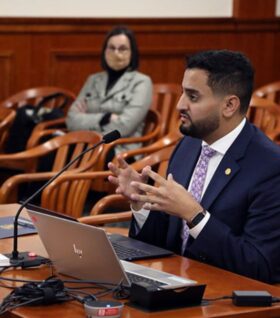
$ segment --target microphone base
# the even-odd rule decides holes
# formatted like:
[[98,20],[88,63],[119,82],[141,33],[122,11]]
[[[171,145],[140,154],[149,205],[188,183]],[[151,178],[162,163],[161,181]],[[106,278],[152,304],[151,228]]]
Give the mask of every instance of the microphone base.
[[13,258],[13,257],[12,253],[6,254],[4,255],[9,258],[11,266],[16,267],[28,268],[29,267],[35,267],[45,264],[49,261],[48,259],[41,256],[39,256],[33,253],[27,252],[23,252],[19,253],[17,258]]

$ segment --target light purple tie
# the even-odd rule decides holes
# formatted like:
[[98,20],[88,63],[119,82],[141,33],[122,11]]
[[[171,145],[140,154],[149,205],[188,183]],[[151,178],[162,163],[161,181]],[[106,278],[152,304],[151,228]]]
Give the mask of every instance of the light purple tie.
[[[207,145],[203,145],[201,153],[198,162],[194,171],[193,176],[192,182],[190,186],[189,191],[196,200],[198,202],[200,202],[205,181],[208,165],[210,159],[216,152],[216,151],[212,149]],[[181,235],[182,239],[182,254],[183,256],[186,246],[189,235],[189,228],[185,220],[183,220],[183,227]]]

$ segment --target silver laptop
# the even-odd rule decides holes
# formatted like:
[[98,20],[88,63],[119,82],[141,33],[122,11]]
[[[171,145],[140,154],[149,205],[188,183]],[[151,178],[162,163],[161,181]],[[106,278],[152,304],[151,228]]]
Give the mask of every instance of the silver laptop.
[[67,219],[34,211],[31,209],[27,209],[29,215],[37,230],[43,244],[50,258],[58,272],[67,275],[77,278],[101,283],[122,284],[126,286],[130,286],[132,282],[138,282],[145,281],[146,283],[166,289],[187,286],[196,285],[196,281],[184,278],[155,269],[125,261],[120,261],[117,256],[105,231],[101,228],[96,227],[80,223]]

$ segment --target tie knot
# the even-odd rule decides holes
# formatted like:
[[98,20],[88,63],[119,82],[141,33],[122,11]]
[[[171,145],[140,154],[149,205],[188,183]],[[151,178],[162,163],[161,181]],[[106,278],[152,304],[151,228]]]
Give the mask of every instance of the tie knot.
[[208,146],[209,145],[204,145],[202,148],[202,153],[201,155],[205,157],[211,158],[216,152],[216,151]]

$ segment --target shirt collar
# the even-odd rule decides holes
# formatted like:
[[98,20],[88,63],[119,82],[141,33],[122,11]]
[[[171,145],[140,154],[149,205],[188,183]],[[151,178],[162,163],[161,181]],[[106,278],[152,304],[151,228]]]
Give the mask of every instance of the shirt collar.
[[[215,150],[219,153],[223,155],[224,155],[233,143],[238,136],[245,125],[246,121],[246,119],[244,118],[237,127],[227,134],[221,138],[217,140],[213,143],[211,144],[211,148]],[[204,141],[202,141],[202,146],[206,145],[208,144]]]

